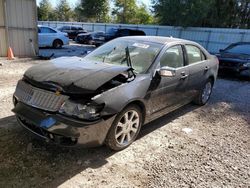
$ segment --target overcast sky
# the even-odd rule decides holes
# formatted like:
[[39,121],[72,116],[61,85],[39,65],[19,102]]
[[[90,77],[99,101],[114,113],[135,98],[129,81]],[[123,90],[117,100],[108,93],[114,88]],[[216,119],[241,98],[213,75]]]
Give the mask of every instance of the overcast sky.
[[[81,1],[79,0],[68,0],[68,2],[69,2],[71,6],[75,6],[77,2]],[[138,2],[142,2],[146,4],[148,7],[150,4],[151,0],[138,0]],[[50,0],[53,6],[56,6],[59,1],[60,0]],[[37,0],[37,4],[39,4],[41,0]]]

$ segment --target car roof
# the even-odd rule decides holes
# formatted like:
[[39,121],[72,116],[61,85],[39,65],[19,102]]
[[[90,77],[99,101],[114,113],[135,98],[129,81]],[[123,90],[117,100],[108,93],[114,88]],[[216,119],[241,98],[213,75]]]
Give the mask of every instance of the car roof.
[[164,44],[175,42],[180,42],[195,43],[195,42],[190,41],[182,39],[170,37],[156,36],[126,36],[128,37],[123,37],[121,38],[125,38],[133,40],[142,40],[144,41],[157,43]]

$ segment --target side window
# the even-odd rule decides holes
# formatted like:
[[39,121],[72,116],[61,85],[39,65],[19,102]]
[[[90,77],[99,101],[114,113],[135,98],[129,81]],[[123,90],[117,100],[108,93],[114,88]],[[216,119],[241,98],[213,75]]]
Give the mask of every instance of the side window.
[[63,30],[70,30],[70,26],[65,26],[64,25]]
[[187,45],[185,46],[186,48],[188,59],[188,63],[191,64],[202,61],[206,59],[204,54],[203,53],[198,47],[191,45]]
[[160,66],[162,67],[166,66],[174,68],[176,68],[184,66],[184,64],[183,53],[181,45],[178,45],[171,47],[167,49],[163,55],[160,60]]
[[41,33],[55,33],[57,32],[53,30],[53,29],[45,27],[41,27],[40,30]]
[[120,30],[120,36],[129,36],[130,35],[129,30],[125,29],[126,30]]

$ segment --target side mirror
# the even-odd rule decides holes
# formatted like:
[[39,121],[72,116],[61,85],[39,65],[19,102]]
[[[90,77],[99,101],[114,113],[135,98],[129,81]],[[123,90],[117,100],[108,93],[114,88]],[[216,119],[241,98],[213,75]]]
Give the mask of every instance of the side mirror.
[[173,77],[177,74],[176,73],[175,69],[174,69],[170,67],[166,67],[168,66],[160,68],[160,70],[158,72],[160,76],[165,77]]
[[219,49],[219,51],[220,53],[224,51],[224,49]]

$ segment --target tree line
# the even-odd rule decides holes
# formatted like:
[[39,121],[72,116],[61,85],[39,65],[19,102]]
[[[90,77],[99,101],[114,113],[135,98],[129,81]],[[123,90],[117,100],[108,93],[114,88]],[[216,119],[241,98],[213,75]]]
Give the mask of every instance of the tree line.
[[74,8],[70,7],[68,0],[60,0],[56,7],[52,6],[49,0],[42,0],[38,7],[38,19],[41,21],[72,21],[89,22],[112,23],[137,24],[153,24],[188,27],[190,26],[197,27],[211,27],[242,28],[250,28],[250,0],[151,0],[152,7],[148,7],[142,3],[138,3],[137,0],[80,0],[78,4]]
[[70,7],[68,0],[60,0],[56,7],[53,7],[49,0],[43,0],[39,3],[38,10],[38,21],[69,21],[88,22],[111,23],[109,22],[116,23],[139,24],[152,24],[154,19],[152,14],[149,11],[146,5],[142,3],[138,4],[136,0],[112,0],[114,7],[110,9],[110,0],[81,0],[74,8]]

